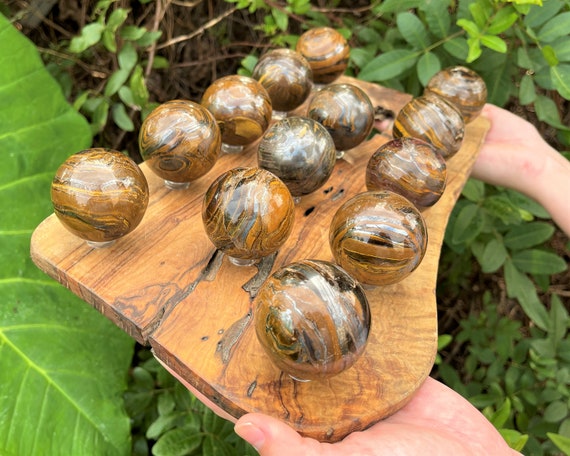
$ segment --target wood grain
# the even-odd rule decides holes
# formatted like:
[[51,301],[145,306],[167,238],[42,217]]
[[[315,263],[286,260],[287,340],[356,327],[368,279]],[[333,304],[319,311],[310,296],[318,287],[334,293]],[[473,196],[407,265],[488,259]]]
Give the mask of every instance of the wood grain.
[[[252,299],[266,276],[281,265],[300,259],[333,260],[328,244],[328,226],[336,209],[351,196],[365,190],[365,166],[373,152],[391,137],[378,134],[339,160],[329,181],[319,190],[302,198],[296,209],[296,219],[292,234],[280,251],[255,266],[237,267],[214,249],[203,229],[200,210],[204,193],[213,179],[226,170],[238,166],[256,166],[255,145],[241,154],[222,156],[212,171],[185,190],[169,190],[143,163],[142,168],[149,182],[151,196],[147,213],[137,229],[108,248],[93,249],[67,231],[53,215],[42,222],[32,236],[31,255],[37,266],[96,308],[140,343],[151,345],[157,357],[208,398],[235,417],[253,411],[269,414],[286,422],[302,434],[324,441],[338,441],[351,432],[364,429],[404,406],[431,371],[437,346],[437,322],[435,288],[440,251],[448,217],[469,174],[489,125],[486,119],[480,118],[468,125],[463,147],[448,163],[448,184],[443,196],[436,205],[424,211],[429,233],[428,249],[421,266],[402,282],[381,288],[366,288],[372,311],[372,332],[365,352],[352,368],[326,381],[296,382],[273,367],[259,346],[253,326]],[[356,83],[368,93],[374,105],[397,111],[410,99],[408,95],[344,77],[343,82]]]

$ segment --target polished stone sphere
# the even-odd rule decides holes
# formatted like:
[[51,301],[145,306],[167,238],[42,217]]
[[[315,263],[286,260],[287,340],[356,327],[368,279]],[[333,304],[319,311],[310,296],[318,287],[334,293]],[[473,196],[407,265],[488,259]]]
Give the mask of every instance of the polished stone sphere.
[[374,108],[367,94],[361,89],[355,85],[343,83],[339,84],[335,83],[324,87],[318,90],[311,99],[308,108],[308,117],[322,124],[330,133],[338,151],[346,151],[355,147],[362,143],[371,132],[374,124]]
[[67,229],[75,235],[92,243],[108,243],[124,236],[132,231],[139,225],[146,211],[149,199],[149,189],[146,178],[137,164],[127,156],[117,151],[100,148],[86,149],[67,158],[57,170],[51,185],[51,198],[56,216]]
[[479,116],[487,100],[487,88],[485,83],[481,76],[471,69],[461,66],[455,66],[440,71],[433,76],[428,83],[424,93],[437,95],[445,99],[456,107],[463,116],[465,123],[469,123]]
[[280,178],[288,187],[293,197],[299,197],[312,193],[323,185],[330,178],[336,162],[336,151],[334,143],[330,135],[322,125],[315,121],[307,118],[294,116],[283,119],[273,124],[264,135],[258,146],[258,166],[271,172]]
[[351,198],[338,209],[330,223],[329,238],[330,248],[337,263],[360,283],[375,286],[392,284],[403,280],[417,268],[423,259],[427,246],[428,235],[426,224],[419,210],[408,200],[402,196],[390,191],[363,192]]
[[252,77],[260,82],[269,95],[274,112],[287,113],[296,109],[306,101],[312,89],[312,70],[306,59],[296,51],[284,48],[280,48],[269,51],[260,57],[252,72]]
[[204,93],[201,102],[214,116],[220,127],[222,134],[222,143],[234,146],[246,146],[258,140],[267,129],[272,118],[272,105],[269,95],[263,86],[256,80],[249,77],[237,75],[230,75],[218,79],[209,86]]
[[350,50],[349,44],[346,40],[339,32],[332,28],[328,27],[317,27],[308,30],[301,35],[298,40],[296,46],[296,51],[302,55],[310,64],[313,74],[313,81],[317,84],[328,84],[333,82],[343,75],[348,65]]
[[417,137],[434,145],[445,159],[451,158],[461,147],[465,133],[465,123],[461,114],[455,107],[441,97],[432,95],[426,95],[413,99],[404,106],[397,115],[393,127],[393,138],[408,137]]
[[142,157],[153,172],[168,182],[177,183],[189,183],[205,175],[215,164],[219,155],[221,147],[221,133],[214,117],[206,108],[195,102],[183,100],[173,100],[164,103],[155,108],[144,120],[139,133],[139,149]]
[[202,208],[202,217],[206,233],[216,248],[233,258],[248,260],[258,260],[277,251],[289,237],[294,223],[294,201],[286,185],[278,178],[268,171],[258,168],[234,168],[220,175],[210,186],[204,196]]
[[333,263],[319,260],[302,260],[282,267],[272,274],[261,287],[254,302],[254,317],[256,334],[261,345],[273,363],[280,369],[295,379],[303,381],[329,378],[351,367],[365,350],[371,325],[371,314],[366,296],[361,286],[343,270]]
[[439,200],[445,190],[447,178],[447,169],[446,162],[436,148],[426,142],[415,138],[404,137],[387,142],[379,147],[370,158],[367,164],[365,176],[367,190],[371,191],[382,190],[390,190],[405,197],[420,209],[431,206]]

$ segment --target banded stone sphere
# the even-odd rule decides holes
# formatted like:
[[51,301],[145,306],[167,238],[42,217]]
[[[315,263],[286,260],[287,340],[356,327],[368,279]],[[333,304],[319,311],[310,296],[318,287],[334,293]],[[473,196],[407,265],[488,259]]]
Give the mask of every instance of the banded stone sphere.
[[223,145],[237,146],[237,150],[241,150],[244,146],[251,144],[260,138],[268,128],[272,117],[272,105],[269,95],[263,86],[256,80],[250,77],[235,75],[229,75],[216,80],[207,88],[202,97],[201,104],[213,114],[221,129]]
[[368,301],[362,288],[350,275],[333,263],[317,260],[302,260],[282,267],[271,275],[261,287],[254,302],[254,319],[257,338],[273,363],[280,369],[295,379],[303,381],[329,378],[342,372],[351,367],[365,350],[371,325],[371,315]]
[[336,162],[336,151],[334,143],[330,135],[322,125],[311,119],[300,117],[289,117],[272,124],[259,143],[257,152],[258,166],[271,172],[281,179],[288,187],[293,197],[299,197],[312,193],[323,185],[330,178]]
[[147,209],[149,198],[149,189],[146,178],[137,164],[127,156],[117,151],[101,148],[92,148],[77,153],[67,158],[57,170],[51,185],[51,198],[56,216],[67,230],[95,247],[105,245],[130,233],[139,225]]
[[234,168],[220,175],[210,186],[204,196],[202,208],[202,217],[206,233],[216,248],[234,259],[243,260],[258,260],[277,251],[285,242],[291,233],[294,222],[294,204],[293,199],[286,185],[278,178],[268,171],[258,168]]
[[346,151],[359,145],[366,139],[372,130],[374,123],[374,108],[367,94],[360,88],[351,84],[343,83],[339,84],[332,84],[322,88],[315,93],[308,106],[308,117],[322,124],[330,133],[338,151]]
[[219,155],[221,147],[221,133],[214,117],[205,107],[195,102],[184,100],[173,100],[162,104],[153,110],[145,119],[139,132],[139,149],[142,157],[154,173],[165,180],[167,186],[174,187],[183,187],[206,174],[215,164]]
[[393,127],[393,138],[410,137],[415,137],[430,143],[438,149],[442,156],[446,159],[450,158],[457,153],[462,144],[465,132],[465,124],[462,116],[456,108],[441,97],[425,95],[413,99],[405,105],[396,116]]
[[274,118],[278,112],[281,117],[301,106],[307,99],[312,89],[312,70],[306,59],[297,52],[290,49],[281,48],[272,50],[262,55],[252,71],[252,77],[260,82],[267,91],[271,100]]
[[375,286],[389,285],[401,281],[414,271],[423,259],[427,246],[428,235],[426,224],[419,210],[408,200],[402,196],[390,191],[362,192],[353,197],[341,206],[334,215],[330,225],[329,240],[332,253],[337,263],[360,283]]
[[429,81],[424,92],[426,94],[433,94],[443,98],[455,106],[463,116],[465,123],[469,123],[479,116],[487,100],[487,88],[485,83],[481,76],[471,69],[461,66],[455,66],[440,71],[433,76]]
[[317,84],[328,84],[333,82],[343,75],[348,65],[350,50],[349,44],[346,40],[339,32],[332,28],[328,27],[317,27],[304,32],[299,38],[296,45],[296,51],[302,55],[310,64],[313,74],[313,81]]
[[447,176],[447,169],[446,162],[436,148],[426,142],[415,138],[404,137],[387,142],[379,147],[370,158],[367,164],[365,176],[366,187],[368,191],[390,190],[405,197],[420,209],[429,207],[435,204],[442,196],[446,186]]

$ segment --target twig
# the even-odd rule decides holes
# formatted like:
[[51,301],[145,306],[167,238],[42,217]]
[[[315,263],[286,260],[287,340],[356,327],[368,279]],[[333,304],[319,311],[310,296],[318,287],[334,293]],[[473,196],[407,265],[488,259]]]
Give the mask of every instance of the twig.
[[165,48],[184,41],[190,40],[201,34],[235,12],[237,9],[237,7],[233,7],[219,16],[209,21],[201,27],[190,34],[185,35],[181,35],[156,46],[156,50],[164,49]]

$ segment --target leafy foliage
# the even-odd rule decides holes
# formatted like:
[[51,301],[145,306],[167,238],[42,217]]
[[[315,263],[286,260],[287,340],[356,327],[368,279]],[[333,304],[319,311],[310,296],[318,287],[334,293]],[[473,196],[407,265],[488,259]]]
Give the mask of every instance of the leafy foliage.
[[56,168],[69,154],[89,146],[91,139],[88,124],[65,101],[60,88],[46,70],[34,46],[14,28],[5,17],[0,15],[0,63],[3,70],[0,76],[0,146],[6,163],[0,170],[0,203],[4,209],[0,224],[0,290],[3,300],[0,310],[0,383],[2,387],[0,398],[0,454],[125,454],[130,447],[129,420],[119,398],[125,387],[125,373],[132,355],[133,342],[101,315],[44,275],[32,264],[29,254],[30,235],[37,224],[52,211],[49,196],[50,183]]

